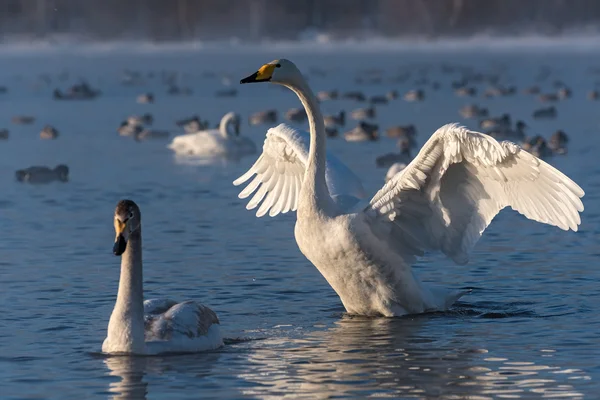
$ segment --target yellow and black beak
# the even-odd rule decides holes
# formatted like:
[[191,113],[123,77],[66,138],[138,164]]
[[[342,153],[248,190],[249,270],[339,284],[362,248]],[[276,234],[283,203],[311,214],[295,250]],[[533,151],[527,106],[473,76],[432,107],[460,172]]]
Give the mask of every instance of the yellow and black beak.
[[252,83],[267,82],[271,80],[274,70],[277,66],[274,64],[264,64],[258,71],[251,75],[241,80],[239,84]]
[[115,218],[115,225],[116,235],[115,242],[113,248],[113,253],[117,256],[121,256],[125,252],[127,245],[127,240],[125,237],[125,229],[127,225],[127,221],[123,222]]

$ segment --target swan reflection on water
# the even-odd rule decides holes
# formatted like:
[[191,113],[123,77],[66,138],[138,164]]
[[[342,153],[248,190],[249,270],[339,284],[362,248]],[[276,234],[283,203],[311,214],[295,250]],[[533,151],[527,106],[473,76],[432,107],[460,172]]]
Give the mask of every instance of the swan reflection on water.
[[232,164],[238,164],[243,157],[239,156],[206,156],[184,155],[174,155],[174,159],[175,163],[179,165],[190,166],[226,166]]
[[256,385],[242,391],[243,395],[264,398],[280,398],[286,395],[305,396],[313,398],[328,398],[335,396],[419,397],[424,396],[445,399],[492,399],[499,395],[515,398],[536,396],[570,398],[584,398],[576,389],[576,379],[591,379],[582,370],[562,368],[552,363],[553,350],[541,350],[548,359],[548,365],[522,360],[512,360],[483,348],[467,347],[471,338],[464,335],[449,337],[442,341],[428,335],[426,325],[429,318],[375,319],[343,317],[332,329],[310,333],[301,338],[273,338],[258,343],[258,347],[249,354],[249,365],[240,377]]
[[145,357],[116,356],[118,357],[108,357],[103,361],[109,370],[109,375],[119,377],[120,380],[109,384],[108,391],[112,394],[111,399],[146,399],[148,383],[143,380],[147,364],[152,359]]
[[165,398],[171,398],[172,394],[180,393],[182,389],[190,379],[200,380],[214,375],[214,367],[221,356],[221,351],[194,354],[154,356],[150,357],[144,356],[112,356],[104,358],[104,363],[108,370],[108,375],[119,379],[109,382],[108,391],[111,399],[124,399],[133,400],[146,399],[147,394],[151,398],[156,397],[158,393],[165,395]]

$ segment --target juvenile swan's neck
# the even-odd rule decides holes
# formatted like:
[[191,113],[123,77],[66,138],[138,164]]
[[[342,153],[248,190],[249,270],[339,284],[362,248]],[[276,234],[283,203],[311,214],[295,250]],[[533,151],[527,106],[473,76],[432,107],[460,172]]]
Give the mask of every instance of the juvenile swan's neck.
[[304,107],[308,118],[310,133],[310,145],[306,169],[300,193],[298,208],[298,216],[301,217],[305,213],[312,213],[316,212],[330,214],[335,209],[326,183],[326,137],[324,127],[324,122],[319,105],[312,91],[304,80],[301,77],[296,83],[285,85],[297,94]]
[[110,351],[142,354],[145,350],[144,329],[143,289],[142,260],[141,233],[139,229],[130,236],[126,249],[121,258],[121,268],[119,285],[116,303],[109,322],[107,340],[110,344]]

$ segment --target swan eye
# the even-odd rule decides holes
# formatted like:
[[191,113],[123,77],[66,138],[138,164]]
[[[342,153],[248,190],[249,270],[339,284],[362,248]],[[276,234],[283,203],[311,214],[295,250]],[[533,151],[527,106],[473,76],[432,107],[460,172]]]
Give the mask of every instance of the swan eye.
[[276,64],[276,68],[280,68],[281,66],[281,64]]
[[134,216],[133,212],[130,211],[128,215],[128,219],[132,219]]

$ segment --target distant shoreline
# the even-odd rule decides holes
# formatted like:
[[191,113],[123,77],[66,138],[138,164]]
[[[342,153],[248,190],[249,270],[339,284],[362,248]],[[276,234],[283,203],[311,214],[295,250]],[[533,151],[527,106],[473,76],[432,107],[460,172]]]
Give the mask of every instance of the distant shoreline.
[[529,35],[521,36],[502,36],[476,35],[469,37],[439,38],[414,37],[397,39],[382,38],[333,40],[324,35],[312,40],[284,41],[274,41],[266,39],[259,42],[243,42],[237,38],[215,41],[164,41],[156,42],[143,40],[97,41],[75,36],[59,36],[40,40],[20,36],[4,37],[0,44],[0,55],[36,54],[47,53],[79,54],[130,53],[140,54],[162,52],[186,53],[191,52],[269,52],[281,50],[303,52],[378,52],[382,51],[393,52],[416,51],[434,52],[457,51],[523,51],[546,52],[550,51],[573,52],[583,52],[600,50],[600,33],[588,35],[579,34],[555,36]]

